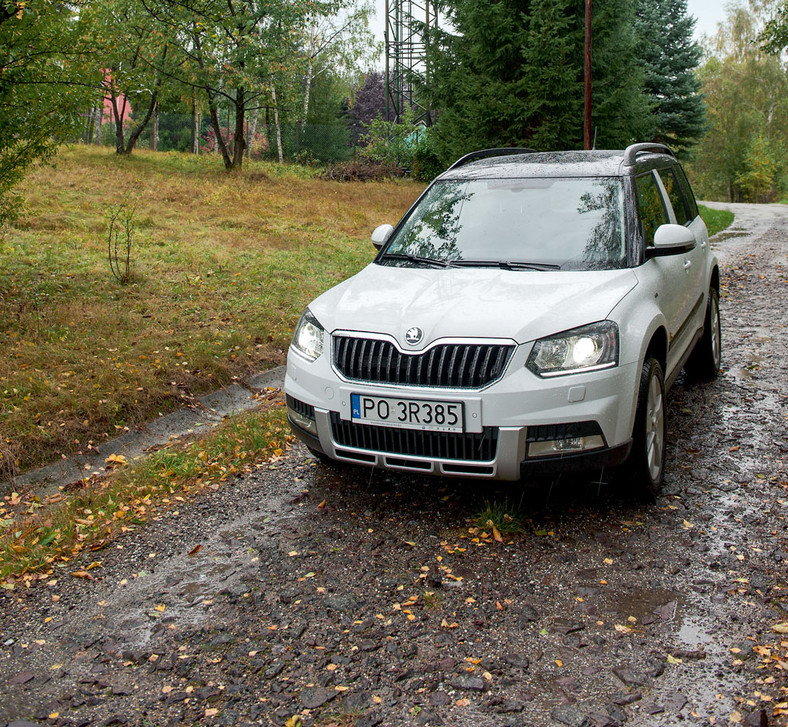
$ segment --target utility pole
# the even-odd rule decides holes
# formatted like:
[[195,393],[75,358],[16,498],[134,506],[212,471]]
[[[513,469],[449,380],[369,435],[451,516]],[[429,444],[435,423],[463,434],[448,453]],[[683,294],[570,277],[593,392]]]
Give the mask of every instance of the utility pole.
[[592,0],[585,0],[585,33],[584,56],[584,149],[589,150],[592,146],[592,72],[591,68],[592,46]]
[[438,26],[438,13],[435,0],[386,0],[385,5],[386,20],[385,37],[386,61],[386,97],[387,119],[398,123],[409,108],[413,113],[415,122],[422,122],[429,126],[431,119],[430,111],[418,96],[414,81],[418,78],[425,83],[429,81],[430,68],[429,33]]

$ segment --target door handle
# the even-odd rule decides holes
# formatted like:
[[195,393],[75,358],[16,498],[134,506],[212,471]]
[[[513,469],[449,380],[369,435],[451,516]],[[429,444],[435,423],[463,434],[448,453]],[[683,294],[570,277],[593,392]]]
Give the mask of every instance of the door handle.
[[692,266],[692,262],[689,260],[685,260],[684,263],[683,268],[684,266],[685,271],[688,271],[691,266]]

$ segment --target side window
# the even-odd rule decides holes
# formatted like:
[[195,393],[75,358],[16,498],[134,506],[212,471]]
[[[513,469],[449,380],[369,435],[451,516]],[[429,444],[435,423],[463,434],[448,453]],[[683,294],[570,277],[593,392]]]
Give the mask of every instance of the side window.
[[694,195],[688,180],[682,168],[683,167],[677,166],[673,168],[682,190],[689,209],[689,215],[691,221],[696,218],[699,213]]
[[659,170],[660,177],[666,190],[675,214],[677,224],[682,225],[686,225],[691,220],[683,192],[672,168],[667,168]]
[[635,178],[640,221],[643,229],[645,245],[649,247],[653,246],[654,236],[657,228],[661,225],[667,223],[669,219],[662,200],[660,192],[653,174],[650,172]]

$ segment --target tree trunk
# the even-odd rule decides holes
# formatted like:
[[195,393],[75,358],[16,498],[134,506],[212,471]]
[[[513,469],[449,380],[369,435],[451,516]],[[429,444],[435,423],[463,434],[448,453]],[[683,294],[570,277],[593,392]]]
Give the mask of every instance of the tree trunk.
[[303,116],[301,122],[301,135],[303,136],[306,127],[310,100],[311,84],[313,76],[314,68],[313,60],[310,58],[306,71],[305,84],[304,104],[303,109]]
[[247,158],[251,158],[251,151],[257,130],[259,111],[259,109],[255,109],[247,125],[246,138],[247,143],[245,153]]
[[104,110],[103,97],[98,103],[95,110],[94,123],[94,131],[95,135],[93,143],[99,147],[102,143],[102,126]]
[[159,134],[159,111],[158,102],[156,102],[153,115],[151,137],[151,149],[154,151],[158,151]]
[[235,105],[235,130],[233,142],[233,168],[240,171],[243,165],[244,151],[246,147],[245,132],[245,90],[242,86],[236,90]]
[[208,88],[204,88],[208,97],[208,101],[211,123],[216,137],[217,151],[221,154],[225,168],[228,170],[232,169],[233,161],[229,154],[227,147],[222,136],[218,109],[215,97]]
[[193,154],[199,154],[199,146],[200,116],[198,111],[196,90],[192,89],[192,143],[191,150]]
[[130,155],[140,136],[152,117],[157,105],[158,87],[158,83],[157,83],[152,94],[149,106],[144,119],[131,134],[128,141],[125,152],[126,155]]
[[274,114],[274,119],[276,134],[278,157],[279,163],[283,163],[283,154],[281,134],[281,129],[278,110],[278,105],[276,97],[275,87],[272,84],[271,88]]
[[110,98],[115,124],[116,148],[116,154],[121,155],[125,153],[125,143],[122,116],[122,111],[118,109],[118,99],[113,86],[110,81]]

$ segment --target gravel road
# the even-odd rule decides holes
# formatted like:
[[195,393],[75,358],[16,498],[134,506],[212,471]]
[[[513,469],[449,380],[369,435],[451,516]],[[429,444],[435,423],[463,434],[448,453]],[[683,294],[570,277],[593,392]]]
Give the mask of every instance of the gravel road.
[[[514,485],[416,478],[317,463],[300,446],[255,473],[191,501],[27,592],[0,593],[0,724],[103,725],[256,724],[342,726],[443,725],[477,727],[732,725],[785,725],[788,707],[788,634],[777,633],[788,620],[787,508],[788,314],[788,207],[735,205],[736,223],[713,242],[723,264],[723,375],[713,383],[692,387],[680,379],[669,396],[669,458],[666,487],[655,503],[635,502],[600,478]],[[519,509],[526,530],[499,542],[471,522],[488,501]],[[69,575],[92,560],[102,561],[90,582]]]

